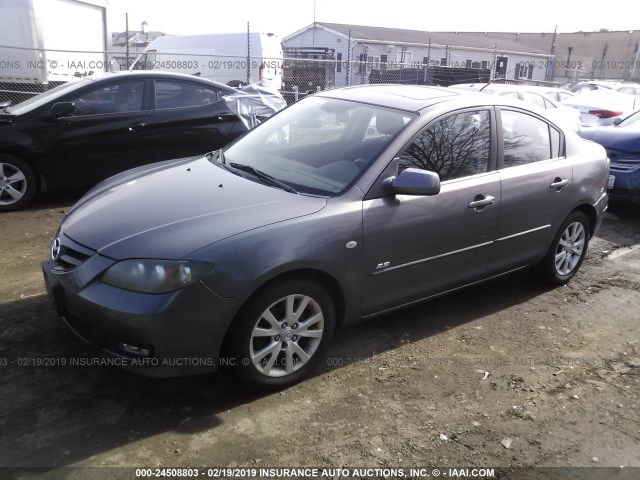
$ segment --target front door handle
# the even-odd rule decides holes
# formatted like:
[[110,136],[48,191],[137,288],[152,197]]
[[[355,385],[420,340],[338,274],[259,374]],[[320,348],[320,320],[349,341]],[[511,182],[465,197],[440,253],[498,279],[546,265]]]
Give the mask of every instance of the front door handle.
[[550,183],[550,188],[553,189],[560,190],[569,184],[569,180],[567,179],[560,179],[558,176],[551,185]]
[[147,126],[147,123],[137,123],[129,125],[128,130],[131,132],[140,128]]
[[478,211],[482,209],[487,206],[491,205],[495,203],[495,197],[491,196],[477,195],[472,202],[468,203],[468,208],[472,208],[478,210]]

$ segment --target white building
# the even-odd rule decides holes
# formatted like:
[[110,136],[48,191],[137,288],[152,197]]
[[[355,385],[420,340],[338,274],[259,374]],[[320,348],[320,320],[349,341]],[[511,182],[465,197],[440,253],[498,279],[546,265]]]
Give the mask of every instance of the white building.
[[305,48],[314,47],[335,49],[335,87],[366,83],[372,71],[382,71],[403,68],[421,68],[427,65],[446,66],[456,68],[489,69],[495,78],[520,79],[543,81],[549,77],[553,56],[540,50],[525,47],[519,43],[504,39],[497,40],[489,35],[469,37],[455,32],[432,32],[316,22],[284,38],[283,42],[286,48]]

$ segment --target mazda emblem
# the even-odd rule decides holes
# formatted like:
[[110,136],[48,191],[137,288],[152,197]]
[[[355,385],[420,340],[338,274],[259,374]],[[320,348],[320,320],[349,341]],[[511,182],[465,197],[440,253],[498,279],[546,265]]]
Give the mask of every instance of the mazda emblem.
[[51,249],[51,258],[55,261],[57,261],[60,255],[61,249],[61,243],[59,237],[53,241],[53,243]]

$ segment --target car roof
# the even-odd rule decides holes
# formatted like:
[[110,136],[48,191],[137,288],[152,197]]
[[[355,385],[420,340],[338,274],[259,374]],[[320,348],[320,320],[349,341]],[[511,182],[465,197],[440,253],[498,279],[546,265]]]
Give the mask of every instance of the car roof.
[[191,75],[170,72],[136,71],[121,71],[119,72],[101,72],[84,77],[74,77],[69,82],[59,86],[57,92],[52,96],[48,95],[57,89],[52,89],[23,102],[17,104],[11,108],[11,113],[15,115],[23,115],[38,109],[52,101],[81,89],[90,85],[94,82],[107,82],[111,80],[128,79],[143,79],[158,78],[180,80],[200,83],[221,90],[226,94],[243,93],[239,90],[221,83]]
[[420,111],[438,104],[447,104],[447,108],[455,109],[472,107],[505,106],[529,111],[544,116],[544,110],[518,100],[492,94],[479,93],[474,91],[457,90],[444,87],[401,85],[384,85],[366,85],[347,87],[319,92],[314,97],[334,98],[360,102],[385,107],[409,111],[419,113]]
[[119,78],[141,78],[145,79],[150,78],[164,78],[177,80],[194,81],[209,85],[226,91],[230,93],[238,91],[232,87],[226,85],[215,81],[193,75],[172,72],[158,71],[127,71],[111,72],[103,72],[88,76],[83,78],[93,81],[102,81]]
[[440,87],[405,85],[375,84],[354,86],[320,92],[316,96],[349,100],[416,112],[424,108],[448,99],[458,97],[464,93]]
[[484,82],[476,82],[478,83],[456,84],[449,86],[456,89],[491,91],[489,90],[502,91],[506,90],[517,91],[548,92],[552,91],[554,92],[558,91],[572,93],[568,90],[555,86],[543,86],[537,85],[515,84],[492,83]]

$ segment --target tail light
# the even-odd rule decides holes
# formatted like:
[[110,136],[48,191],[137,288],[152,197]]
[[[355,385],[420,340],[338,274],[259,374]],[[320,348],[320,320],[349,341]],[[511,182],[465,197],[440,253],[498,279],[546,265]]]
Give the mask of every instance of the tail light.
[[601,119],[606,118],[610,118],[620,116],[624,113],[620,111],[600,110],[589,110],[589,112],[588,113],[596,116]]

